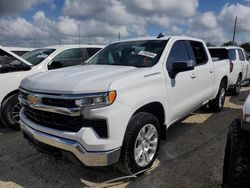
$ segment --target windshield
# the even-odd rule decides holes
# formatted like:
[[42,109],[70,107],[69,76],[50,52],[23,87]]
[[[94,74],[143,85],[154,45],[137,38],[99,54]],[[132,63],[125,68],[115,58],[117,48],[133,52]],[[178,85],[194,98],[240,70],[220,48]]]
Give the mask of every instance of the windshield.
[[54,49],[36,49],[38,50],[34,50],[23,55],[22,58],[23,58],[29,62],[30,63],[34,65],[36,65],[40,63],[46,58],[53,52],[56,50]]
[[168,41],[166,40],[145,40],[141,41],[133,41],[123,42],[112,44],[108,46],[101,51],[86,63],[88,64],[101,65],[114,65],[125,66],[146,67],[150,67],[154,65],[158,62],[165,47]]

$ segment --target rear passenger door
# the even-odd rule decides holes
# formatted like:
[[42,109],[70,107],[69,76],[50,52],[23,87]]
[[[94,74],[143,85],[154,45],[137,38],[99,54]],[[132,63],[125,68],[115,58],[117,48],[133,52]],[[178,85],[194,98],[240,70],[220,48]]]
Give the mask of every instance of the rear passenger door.
[[198,81],[195,70],[191,70],[178,73],[174,79],[171,79],[169,75],[172,73],[173,62],[184,62],[182,61],[193,63],[192,58],[190,53],[190,49],[188,49],[186,41],[182,40],[174,42],[171,48],[167,59],[166,66],[167,79],[166,83],[168,92],[168,102],[171,109],[169,113],[169,118],[170,122],[172,122],[179,119],[193,111],[197,105],[196,101],[196,97],[198,90]]
[[214,92],[214,68],[213,63],[209,61],[206,49],[203,43],[202,42],[194,41],[189,41],[189,45],[191,46],[193,57],[196,65],[195,68],[198,80],[198,91],[196,95],[196,99],[200,104],[203,103],[209,99],[210,99]]

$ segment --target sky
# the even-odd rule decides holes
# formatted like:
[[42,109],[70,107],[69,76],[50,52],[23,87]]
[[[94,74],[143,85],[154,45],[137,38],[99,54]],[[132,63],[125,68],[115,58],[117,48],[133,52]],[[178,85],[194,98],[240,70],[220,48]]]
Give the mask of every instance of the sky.
[[250,42],[250,0],[7,0],[0,0],[0,45],[4,46],[37,47],[62,44],[78,44],[79,42],[83,44],[107,44],[111,42],[119,40],[119,34],[121,39],[124,39],[149,36],[156,36],[161,32],[167,35],[183,35],[196,37],[216,45],[232,40],[235,17],[237,16],[236,41],[238,43]]

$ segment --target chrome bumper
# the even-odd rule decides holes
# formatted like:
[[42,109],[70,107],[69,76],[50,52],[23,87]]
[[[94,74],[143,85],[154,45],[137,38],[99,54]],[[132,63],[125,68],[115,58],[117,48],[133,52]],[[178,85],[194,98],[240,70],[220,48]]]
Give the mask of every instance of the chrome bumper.
[[89,166],[107,166],[112,164],[118,161],[120,156],[120,148],[109,151],[101,152],[89,152],[84,149],[78,142],[58,137],[38,131],[32,128],[27,125],[21,120],[20,121],[20,127],[22,131],[28,135],[33,139],[37,141],[63,150],[68,151],[74,154],[84,165]]

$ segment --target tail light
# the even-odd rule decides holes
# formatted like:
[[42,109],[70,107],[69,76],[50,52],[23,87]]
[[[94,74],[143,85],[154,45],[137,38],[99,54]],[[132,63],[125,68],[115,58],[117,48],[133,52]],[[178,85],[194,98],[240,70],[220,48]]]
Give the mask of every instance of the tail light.
[[230,59],[230,74],[233,70],[233,66],[234,66],[232,61]]

